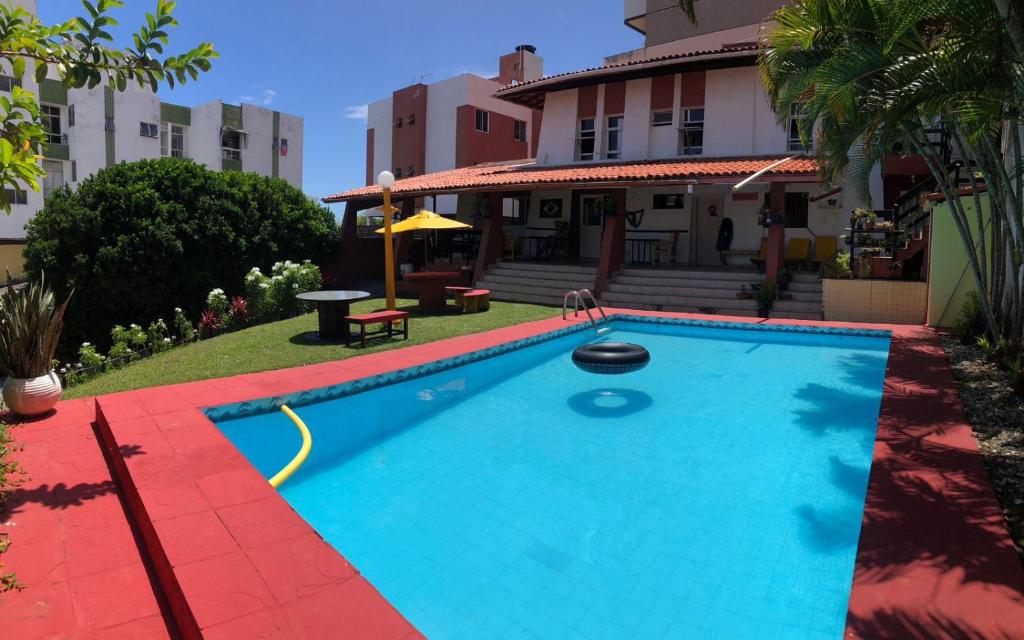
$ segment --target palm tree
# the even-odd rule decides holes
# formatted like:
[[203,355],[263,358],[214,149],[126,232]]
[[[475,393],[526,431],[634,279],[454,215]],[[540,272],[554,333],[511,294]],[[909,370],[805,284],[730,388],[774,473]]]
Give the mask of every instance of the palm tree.
[[[1002,11],[993,0],[916,0],[910,3],[885,0],[796,0],[772,14],[777,27],[763,36],[758,68],[770,99],[782,125],[794,104],[800,105],[800,133],[806,143],[815,132],[814,154],[826,179],[834,181],[845,174],[866,198],[868,173],[897,145],[922,155],[952,210],[992,336],[1006,335],[1019,343],[1022,330],[1021,269],[1024,241],[1021,142],[1019,115],[1024,90],[1019,43],[1019,13],[1009,9]],[[929,129],[941,125],[966,164],[967,181],[977,214],[973,231],[957,180],[929,136]],[[993,211],[990,226],[983,226],[979,187],[986,185]]]

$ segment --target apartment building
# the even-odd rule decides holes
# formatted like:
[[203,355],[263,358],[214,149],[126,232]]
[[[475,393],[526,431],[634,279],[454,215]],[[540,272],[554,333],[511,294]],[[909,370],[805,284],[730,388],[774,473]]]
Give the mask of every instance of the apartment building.
[[[530,158],[535,154],[541,121],[541,111],[495,98],[494,93],[504,86],[536,80],[543,76],[543,60],[532,45],[521,45],[499,58],[499,75],[491,79],[467,72],[432,84],[416,83],[393,92],[390,97],[368,104],[366,159],[366,184],[372,184],[379,171],[390,170],[399,179],[483,163]],[[439,212],[455,214],[456,197],[441,196],[432,204]]]
[[[303,159],[303,118],[250,104],[233,105],[217,100],[193,107],[163,102],[157,94],[131,83],[123,93],[102,85],[92,88],[66,89],[53,72],[39,84],[29,72],[20,79],[13,78],[9,66],[0,67],[0,96],[8,95],[15,84],[37,95],[48,137],[42,151],[42,164],[46,172],[41,191],[7,189],[12,208],[10,215],[0,215],[0,268],[6,268],[16,277],[22,274],[26,224],[42,207],[45,196],[67,184],[73,187],[101,169],[119,162],[162,157],[186,158],[214,169],[245,171],[284,179],[300,189],[302,185]],[[25,0],[20,4],[35,13],[36,0]]]

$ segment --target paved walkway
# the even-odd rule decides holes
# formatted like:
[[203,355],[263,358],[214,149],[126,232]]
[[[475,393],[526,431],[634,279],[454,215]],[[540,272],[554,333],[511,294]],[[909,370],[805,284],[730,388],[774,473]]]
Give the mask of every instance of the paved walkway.
[[62,401],[56,413],[45,419],[14,425],[15,458],[26,473],[23,484],[10,495],[5,512],[0,514],[0,531],[8,532],[12,545],[0,558],[7,571],[14,571],[26,588],[0,595],[0,637],[13,640],[58,639],[86,640],[142,638],[159,639],[172,637],[159,604],[160,600],[147,570],[117,489],[93,432],[94,400]]

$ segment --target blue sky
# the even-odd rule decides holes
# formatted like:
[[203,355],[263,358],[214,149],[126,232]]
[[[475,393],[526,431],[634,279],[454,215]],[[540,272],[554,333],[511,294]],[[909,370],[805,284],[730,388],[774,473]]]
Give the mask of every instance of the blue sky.
[[[366,2],[354,0],[179,0],[175,12],[181,26],[171,32],[171,48],[175,53],[206,39],[213,42],[221,55],[213,70],[188,87],[160,91],[163,100],[192,106],[218,97],[229,102],[251,102],[305,117],[304,191],[315,198],[363,184],[365,169],[365,121],[357,117],[360,105],[382,98],[424,76],[427,83],[464,72],[496,74],[498,57],[521,43],[535,44],[545,63],[545,74],[569,71],[599,64],[602,57],[642,46],[642,36],[623,25],[622,0],[520,0],[514,3],[449,0]],[[125,45],[127,31],[141,23],[145,12],[155,7],[155,0],[130,0],[114,14],[122,24],[114,32]],[[40,19],[51,24],[85,13],[78,0],[39,0]]]

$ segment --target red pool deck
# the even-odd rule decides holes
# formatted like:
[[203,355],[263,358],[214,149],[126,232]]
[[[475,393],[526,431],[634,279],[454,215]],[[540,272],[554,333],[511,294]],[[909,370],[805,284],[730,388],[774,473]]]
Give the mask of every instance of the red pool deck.
[[[407,638],[422,637],[364,578],[301,519],[202,413],[199,408],[285,394],[371,376],[493,346],[566,326],[566,320],[556,318],[318,365],[113,394],[86,401],[64,402],[53,417],[16,427],[17,456],[32,477],[14,496],[3,528],[12,535],[11,551],[0,558],[28,586],[22,591],[0,596],[0,636],[15,638]],[[940,345],[931,329],[917,327],[761,320],[609,309],[618,313],[726,321],[887,328],[893,335],[847,623],[848,638],[1012,638],[1024,634],[1024,572],[1012,546]]]

